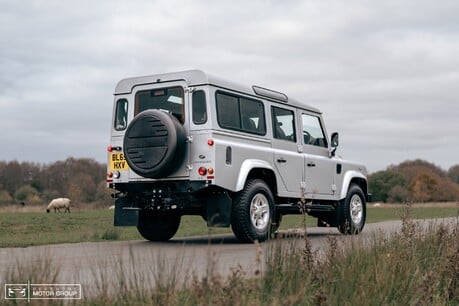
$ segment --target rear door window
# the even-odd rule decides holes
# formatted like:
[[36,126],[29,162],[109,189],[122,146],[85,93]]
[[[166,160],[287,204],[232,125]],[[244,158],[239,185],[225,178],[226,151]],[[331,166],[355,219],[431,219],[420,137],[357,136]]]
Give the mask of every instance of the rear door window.
[[295,125],[294,112],[290,110],[277,107],[272,107],[273,132],[274,138],[289,141],[296,142],[296,136]]
[[157,109],[162,111],[167,112],[175,116],[180,122],[184,123],[184,91],[182,87],[178,86],[177,87],[173,87],[139,91],[136,95],[135,108],[135,115],[145,110],[150,109]]

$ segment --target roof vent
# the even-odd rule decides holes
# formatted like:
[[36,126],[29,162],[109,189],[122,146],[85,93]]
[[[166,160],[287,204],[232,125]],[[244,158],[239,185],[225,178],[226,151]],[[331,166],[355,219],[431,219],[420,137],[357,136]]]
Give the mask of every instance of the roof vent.
[[253,85],[252,88],[255,93],[260,96],[277,100],[281,102],[286,103],[288,102],[288,96],[283,93],[279,92],[269,89]]

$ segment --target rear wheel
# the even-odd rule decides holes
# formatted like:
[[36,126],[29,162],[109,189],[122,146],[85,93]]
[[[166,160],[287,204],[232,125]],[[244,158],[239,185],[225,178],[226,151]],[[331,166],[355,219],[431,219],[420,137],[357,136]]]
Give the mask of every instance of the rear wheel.
[[274,218],[274,200],[271,191],[265,182],[261,180],[255,179],[247,182],[243,190],[237,194],[233,202],[231,220],[232,229],[236,237],[243,242],[263,241],[269,238],[271,231],[272,222]]
[[344,234],[358,234],[362,231],[365,224],[366,216],[366,206],[365,197],[363,192],[360,186],[354,184],[349,187],[347,195],[340,207],[341,211],[341,220],[338,226],[339,231]]
[[172,214],[155,214],[148,210],[144,210],[139,212],[139,219],[137,227],[138,231],[141,235],[144,238],[151,241],[166,241],[172,238],[176,233],[179,227],[180,223],[180,215]]

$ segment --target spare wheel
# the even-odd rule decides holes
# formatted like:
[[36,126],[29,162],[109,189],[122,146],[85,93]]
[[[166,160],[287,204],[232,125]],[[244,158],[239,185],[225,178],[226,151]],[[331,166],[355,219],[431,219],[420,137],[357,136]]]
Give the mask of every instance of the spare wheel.
[[185,131],[178,119],[172,115],[158,110],[145,110],[136,116],[129,125],[126,131],[124,139],[124,152],[126,160],[133,171],[142,176],[156,179],[166,177],[175,171],[180,165],[184,157],[186,141]]

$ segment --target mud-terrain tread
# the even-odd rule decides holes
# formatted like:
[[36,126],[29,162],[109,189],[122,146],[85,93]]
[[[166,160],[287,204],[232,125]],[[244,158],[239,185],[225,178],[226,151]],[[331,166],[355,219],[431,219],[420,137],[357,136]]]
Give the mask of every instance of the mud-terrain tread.
[[[231,225],[234,235],[242,242],[251,243],[257,241],[263,241],[269,238],[270,234],[272,221],[274,216],[274,200],[271,191],[268,186],[263,180],[257,179],[252,179],[247,181],[244,189],[237,194],[233,201],[231,220]],[[254,195],[256,188],[260,188],[261,190],[267,198],[270,204],[270,219],[267,231],[264,233],[257,233],[256,229],[253,227],[250,218],[250,205],[251,199]]]
[[[364,194],[360,186],[356,184],[351,184],[348,190],[346,197],[341,204],[340,208],[341,210],[341,220],[338,226],[338,230],[343,234],[348,235],[356,235],[360,233],[363,229],[365,224],[366,218],[366,203]],[[362,223],[360,227],[357,229],[350,218],[350,205],[349,203],[352,197],[357,192],[361,198],[363,202],[364,208],[364,213]]]

